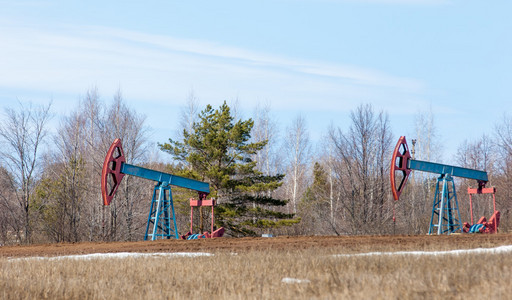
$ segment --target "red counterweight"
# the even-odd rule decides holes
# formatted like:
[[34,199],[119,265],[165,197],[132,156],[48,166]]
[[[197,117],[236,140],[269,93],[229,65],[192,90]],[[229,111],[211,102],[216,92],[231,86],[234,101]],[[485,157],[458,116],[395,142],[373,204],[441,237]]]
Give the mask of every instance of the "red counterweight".
[[398,200],[405,187],[409,175],[412,170],[408,166],[408,161],[411,157],[407,144],[405,136],[401,136],[393,152],[391,167],[390,172],[391,185],[391,189],[393,194],[394,200]]
[[102,170],[101,183],[101,189],[104,205],[110,205],[111,202],[117,190],[124,175],[121,171],[122,164],[126,161],[123,149],[122,150],[121,140],[118,138],[114,140],[114,141],[110,147],[105,158]]

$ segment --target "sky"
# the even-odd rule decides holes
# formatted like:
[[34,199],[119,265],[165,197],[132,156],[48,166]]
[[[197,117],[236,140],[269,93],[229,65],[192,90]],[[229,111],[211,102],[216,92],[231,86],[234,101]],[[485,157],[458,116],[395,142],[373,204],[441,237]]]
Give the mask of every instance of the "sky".
[[395,140],[402,135],[414,138],[414,118],[419,113],[433,112],[443,157],[439,161],[449,162],[463,140],[476,140],[484,134],[492,135],[496,124],[512,111],[510,92],[512,61],[512,1],[440,0],[275,0],[245,1],[56,1],[0,1],[0,107],[16,107],[16,101],[46,104],[52,99],[52,110],[56,116],[51,126],[57,129],[59,116],[65,115],[89,89],[96,87],[102,99],[108,102],[119,88],[128,105],[147,117],[152,141],[161,143],[177,135],[180,112],[191,92],[199,100],[201,108],[210,103],[217,108],[225,99],[230,103],[237,101],[243,117],[251,117],[257,105],[268,105],[282,133],[299,114],[305,118],[313,142],[320,141],[330,125],[346,130],[350,124],[350,112],[360,105],[370,103],[376,111],[388,113]]

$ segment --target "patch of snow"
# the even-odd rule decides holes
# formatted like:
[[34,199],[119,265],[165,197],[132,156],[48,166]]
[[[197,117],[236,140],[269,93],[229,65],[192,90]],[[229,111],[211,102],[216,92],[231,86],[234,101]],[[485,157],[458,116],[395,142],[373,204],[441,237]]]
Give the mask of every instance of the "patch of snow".
[[299,279],[287,277],[286,277],[281,280],[282,283],[293,284],[311,283],[310,282],[310,280],[306,279]]
[[195,252],[179,252],[167,253],[163,252],[159,253],[148,253],[126,252],[120,252],[116,253],[97,253],[78,255],[70,255],[50,257],[30,257],[10,259],[11,261],[20,260],[38,259],[41,260],[52,260],[73,259],[80,260],[103,259],[123,259],[132,257],[134,258],[157,257],[194,257],[209,256],[213,256],[213,253]]
[[366,253],[346,254],[342,254],[332,255],[335,257],[349,257],[372,256],[389,256],[400,255],[404,256],[408,255],[417,256],[428,256],[451,255],[474,254],[481,254],[485,253],[492,254],[505,253],[512,252],[512,245],[508,245],[506,246],[501,246],[493,248],[486,248],[464,249],[459,250],[437,251],[409,251],[387,252],[372,252]]

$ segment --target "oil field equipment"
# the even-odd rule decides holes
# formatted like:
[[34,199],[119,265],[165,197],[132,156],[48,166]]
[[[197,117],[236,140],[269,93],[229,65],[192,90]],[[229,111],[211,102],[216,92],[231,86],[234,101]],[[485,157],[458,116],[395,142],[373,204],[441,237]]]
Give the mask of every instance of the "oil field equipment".
[[[417,160],[412,159],[406,140],[405,136],[401,136],[393,152],[390,174],[392,192],[394,200],[398,200],[406,184],[411,171],[414,170],[432,173],[439,174],[436,183],[436,189],[432,209],[428,234],[450,234],[456,232],[469,232],[469,230],[464,230],[462,225],[453,176],[477,180],[478,188],[474,189],[474,193],[487,193],[491,190],[484,187],[488,181],[487,172],[483,171],[441,164]],[[499,220],[499,212],[495,211],[494,220],[492,225],[496,233]],[[473,190],[470,190],[470,204],[471,202],[471,194]],[[494,192],[496,188],[491,188]],[[471,205],[471,214],[473,213]],[[466,226],[471,227],[468,223]]]
[[[224,232],[224,228],[222,227],[215,229],[214,224],[215,217],[214,216],[214,207],[216,204],[216,199],[201,199],[197,200],[191,197],[190,202],[191,211],[190,218],[190,231],[184,235],[181,236],[182,239],[195,239],[206,238],[221,237]],[[193,234],[193,230],[194,218],[194,208],[197,207],[199,211],[200,217],[200,230],[201,232],[203,223],[202,210],[203,207],[211,207],[210,219],[211,225],[211,232],[206,231],[202,233]]]
[[[154,189],[147,223],[145,233],[144,240],[170,239],[171,238],[179,239],[172,196],[171,186],[186,188],[198,192],[200,201],[215,201],[213,200],[205,200],[210,191],[208,183],[203,182],[170,174],[133,165],[127,164],[126,160],[120,139],[115,139],[108,151],[103,166],[101,180],[101,188],[103,201],[104,205],[110,205],[113,198],[120,185],[122,178],[126,175],[130,175],[151,180],[156,182]],[[222,236],[224,230],[219,228],[215,236]]]
[[[465,222],[463,226],[463,231],[469,233],[497,233],[499,225],[500,219],[500,212],[496,210],[496,200],[495,198],[496,188],[494,187],[487,188],[483,187],[479,187],[477,188],[468,188],[468,191],[470,203],[470,208],[471,224]],[[473,200],[472,196],[480,194],[492,194],[493,212],[492,217],[487,220],[483,215],[478,222],[474,223],[473,214]]]

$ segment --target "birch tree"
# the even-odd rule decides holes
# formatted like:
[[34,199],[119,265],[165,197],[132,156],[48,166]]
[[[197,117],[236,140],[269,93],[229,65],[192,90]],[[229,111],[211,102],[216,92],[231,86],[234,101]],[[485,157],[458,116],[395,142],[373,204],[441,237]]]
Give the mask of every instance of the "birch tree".
[[[321,149],[319,162],[320,166],[325,172],[326,191],[324,191],[323,196],[323,201],[327,202],[329,207],[329,220],[330,226],[336,233],[336,220],[335,215],[339,205],[339,198],[337,195],[335,185],[335,176],[334,165],[335,167],[334,147],[328,134],[323,136],[319,145]],[[331,124],[327,132],[333,132],[334,126]]]
[[[142,163],[147,159],[146,155],[149,151],[149,147],[147,137],[147,129],[145,126],[145,116],[138,114],[127,106],[124,101],[120,90],[118,90],[114,96],[111,105],[107,107],[105,114],[104,124],[106,124],[104,134],[111,143],[116,138],[120,138],[123,143],[123,148],[127,162],[134,164]],[[118,222],[116,219],[118,213],[122,213],[124,217],[123,223],[125,227],[120,235],[126,240],[134,240],[134,229],[141,226],[134,223],[136,218],[138,217],[137,208],[142,208],[140,199],[146,194],[150,194],[144,189],[138,187],[144,186],[146,182],[142,179],[131,176],[126,176],[122,182],[122,186],[118,191],[118,199],[124,199],[120,203],[114,204],[111,215],[113,219],[112,225],[114,229],[114,238],[117,239],[115,232]],[[119,207],[121,211],[115,211]]]
[[[397,216],[401,230],[407,233],[418,234],[425,233],[428,227],[434,196],[437,175],[421,172],[412,172],[406,189],[403,195],[397,205]],[[415,135],[408,139],[410,149],[414,159],[426,161],[440,162],[440,135],[435,124],[435,116],[431,108],[428,110],[418,111],[414,118],[415,129],[414,129]]]
[[[48,234],[56,241],[104,240],[134,240],[147,219],[147,203],[141,200],[149,197],[151,188],[147,186],[147,182],[128,176],[124,178],[119,189],[115,200],[109,208],[102,205],[99,184],[103,161],[108,148],[114,139],[118,137],[122,139],[126,158],[130,163],[141,164],[145,162],[148,145],[147,140],[147,130],[144,124],[144,116],[139,115],[125,104],[120,91],[115,94],[110,104],[106,106],[95,89],[90,89],[79,102],[75,110],[63,117],[54,141],[55,153],[46,167],[44,184],[41,188],[39,205],[43,211],[43,217]],[[60,216],[55,220],[55,212]]]
[[197,116],[199,112],[199,101],[195,94],[193,90],[190,90],[189,94],[184,105],[181,110],[180,117],[180,128],[179,135],[182,135],[183,130],[192,131],[193,125],[196,120]]
[[267,144],[259,151],[255,155],[254,159],[257,163],[256,168],[265,175],[270,175],[279,173],[281,169],[280,157],[276,150],[277,146],[278,132],[277,124],[271,115],[271,110],[270,103],[262,106],[258,105],[255,109],[254,125],[252,139],[257,142],[267,141]]
[[309,133],[306,126],[306,120],[302,115],[298,115],[293,121],[290,127],[287,128],[287,132],[285,138],[284,150],[287,156],[288,167],[287,168],[286,185],[289,197],[291,200],[292,210],[293,214],[297,213],[297,204],[307,186],[307,181],[306,174],[310,159],[311,144],[309,138]]
[[502,220],[500,226],[503,231],[508,230],[512,227],[512,165],[512,116],[509,114],[504,114],[501,120],[496,124],[494,132],[495,150],[497,156],[495,177],[494,182],[498,191],[496,200],[500,211]]
[[16,203],[16,197],[15,192],[12,188],[14,178],[6,169],[0,166],[0,245],[4,245],[19,241],[22,235],[23,225],[19,220],[22,220],[23,215],[21,210],[18,207]]
[[39,174],[40,153],[42,144],[47,136],[46,126],[51,116],[50,112],[51,102],[45,106],[35,106],[18,102],[18,109],[5,108],[4,113],[4,117],[0,123],[0,136],[2,143],[2,147],[0,153],[2,162],[5,167],[13,177],[10,186],[15,196],[15,201],[18,207],[22,212],[22,220],[15,220],[22,222],[23,234],[18,234],[18,239],[30,243],[32,234],[31,219],[31,198],[37,182],[37,177]]

